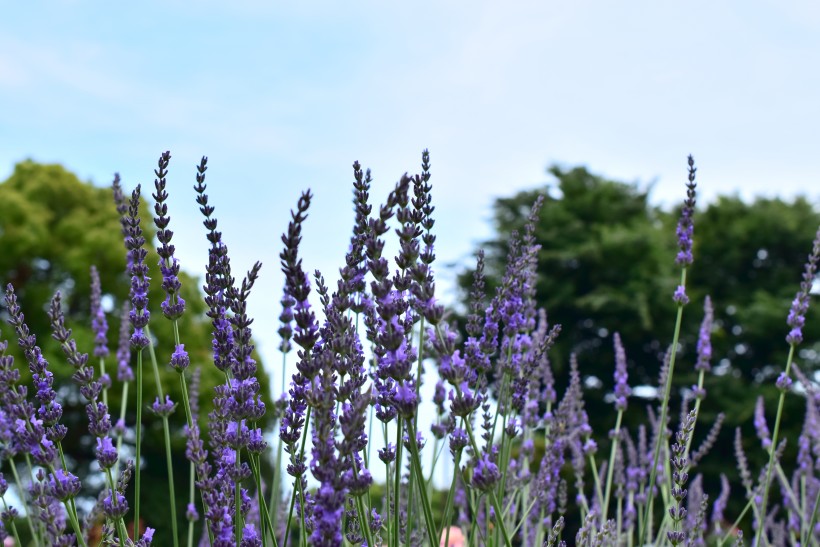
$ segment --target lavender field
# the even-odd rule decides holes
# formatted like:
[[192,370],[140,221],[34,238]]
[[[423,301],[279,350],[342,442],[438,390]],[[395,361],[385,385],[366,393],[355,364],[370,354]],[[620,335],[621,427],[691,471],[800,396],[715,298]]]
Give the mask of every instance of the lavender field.
[[[701,419],[715,356],[711,338],[716,327],[712,298],[692,302],[686,275],[697,266],[696,169],[692,156],[675,232],[678,279],[666,295],[674,320],[665,354],[652,373],[658,386],[649,398],[632,395],[627,356],[619,332],[607,336],[615,350],[605,394],[609,432],[593,431],[583,362],[571,353],[566,382],[558,388],[553,347],[567,332],[536,299],[541,248],[536,236],[545,196],[531,202],[522,232],[512,231],[505,253],[503,277],[488,291],[483,250],[478,252],[463,326],[453,321],[435,292],[436,222],[429,154],[424,151],[419,174],[402,176],[382,201],[374,200],[371,172],[353,163],[353,225],[338,281],[329,285],[321,271],[307,272],[301,246],[313,195],[306,189],[295,205],[281,237],[280,266],[285,279],[278,329],[282,382],[273,399],[257,364],[247,303],[262,268],[258,262],[244,275],[232,271],[227,235],[218,231],[218,207],[209,200],[205,157],[196,169],[195,200],[201,212],[210,253],[203,288],[184,298],[168,203],[170,152],[160,155],[152,189],[125,189],[118,176],[107,195],[118,220],[129,295],[112,315],[121,317],[117,350],[111,349],[98,265],[90,264],[90,338],[79,344],[66,317],[60,290],[50,300],[47,332],[31,331],[14,283],[6,286],[4,315],[14,339],[2,342],[1,378],[3,533],[11,545],[150,545],[158,532],[169,545],[548,545],[811,545],[819,540],[820,481],[816,478],[816,384],[796,365],[820,257],[820,229],[815,234],[801,278],[794,279],[792,306],[782,314],[782,344],[789,353],[776,378],[776,407],[767,409],[759,398],[753,424],[766,462],[750,466],[738,427],[733,457],[723,454],[720,480],[698,466],[717,441],[724,417]],[[155,473],[162,459],[144,459],[146,433],[161,441],[166,479],[147,483],[167,491],[147,504],[143,473]],[[784,434],[786,399],[802,404],[806,414],[797,440]],[[181,321],[190,308],[199,311],[207,347],[194,348]],[[683,314],[698,315],[695,351],[681,352]],[[420,427],[423,384],[434,383],[432,427]],[[94,454],[82,481],[76,473],[80,437]],[[627,425],[623,419],[630,403],[648,401],[641,423]],[[682,368],[695,374],[696,383],[685,390],[676,379]],[[41,345],[57,342],[59,365],[46,359]],[[149,252],[159,260],[159,278],[148,269]],[[161,302],[149,302],[152,283],[160,285]],[[436,466],[447,466],[447,482],[434,480]],[[789,443],[797,445],[796,461],[783,459]],[[284,362],[295,355],[296,371],[287,377]],[[731,488],[727,475],[740,477],[741,488]],[[395,257],[384,251],[395,237]],[[174,462],[185,453],[186,467]]]

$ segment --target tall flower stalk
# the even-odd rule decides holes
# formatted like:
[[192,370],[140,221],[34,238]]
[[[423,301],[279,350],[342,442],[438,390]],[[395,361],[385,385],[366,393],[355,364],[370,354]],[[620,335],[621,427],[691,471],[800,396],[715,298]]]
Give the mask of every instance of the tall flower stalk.
[[[160,259],[159,265],[163,276],[162,285],[167,297],[161,304],[163,315],[174,322],[175,351],[170,364],[182,374],[188,363],[188,356],[179,340],[179,330],[176,321],[184,311],[185,303],[179,294],[181,286],[178,278],[179,268],[178,262],[174,257],[174,247],[170,243],[173,232],[167,229],[170,219],[165,201],[168,195],[165,189],[167,172],[171,154],[166,151],[160,156],[157,167],[154,171],[156,178],[154,183],[156,191],[152,196],[155,201],[155,213],[154,222],[158,229],[157,238],[161,244],[157,249]],[[176,515],[176,501],[170,435],[169,417],[176,406],[164,392],[153,342],[150,343],[149,350],[156,387],[158,395],[151,408],[162,421],[166,453],[166,464],[168,476],[169,506],[172,523],[173,545],[177,547],[179,542]],[[186,405],[187,424],[191,426],[190,409]],[[182,381],[184,387],[184,374]]]
[[129,317],[133,329],[130,342],[137,355],[136,368],[136,388],[135,461],[134,478],[135,482],[134,515],[134,541],[139,539],[141,469],[143,385],[142,377],[143,351],[150,343],[147,330],[151,312],[147,309],[149,284],[148,269],[145,263],[147,252],[144,248],[145,240],[140,223],[139,209],[141,186],[137,186],[132,192],[127,214],[125,218],[127,233],[125,244],[128,251],[128,261],[130,266],[131,284],[131,306]]
[[[176,406],[162,389],[159,360],[177,371],[185,415],[184,434],[190,481],[187,491],[188,546],[192,546],[201,503],[202,541],[213,547],[434,545],[462,540],[471,545],[567,545],[561,538],[572,506],[583,522],[574,539],[581,545],[704,544],[726,529],[723,518],[730,492],[726,482],[710,513],[702,476],[693,471],[717,438],[724,417],[719,414],[697,450],[690,450],[712,356],[713,305],[707,297],[697,344],[697,382],[684,397],[674,440],[668,441],[669,405],[692,249],[696,170],[690,156],[688,189],[677,230],[681,279],[672,297],[677,309],[675,332],[658,380],[660,405],[649,409],[650,424],[631,432],[623,417],[630,395],[626,356],[619,335],[615,333],[614,422],[608,461],[600,462],[585,400],[584,353],[569,355],[568,383],[559,400],[549,353],[560,331],[536,305],[541,197],[535,200],[522,231],[511,239],[502,278],[492,297],[485,302],[484,255],[479,252],[463,343],[436,297],[433,266],[435,260],[429,154],[423,152],[421,175],[402,175],[379,208],[369,206],[371,175],[354,163],[354,229],[336,284],[327,284],[321,272],[306,273],[300,252],[302,229],[314,195],[304,191],[291,214],[279,259],[285,278],[279,331],[283,358],[293,348],[299,357],[286,394],[275,404],[279,446],[270,495],[263,488],[263,457],[271,451],[262,429],[268,408],[260,387],[248,309],[261,266],[256,262],[241,281],[233,278],[230,257],[205,190],[206,157],[198,164],[195,188],[209,244],[204,288],[216,385],[206,427],[199,429],[197,374],[188,386],[191,357],[181,338],[179,321],[185,309],[168,208],[167,172],[171,154],[162,153],[155,171],[154,216],[164,299],[160,306],[173,334],[173,347],[158,359],[149,331],[147,250],[139,216],[140,186],[126,200],[116,177],[113,192],[123,225],[131,289],[120,330],[116,377],[123,383],[122,406],[115,425],[107,404],[107,327],[99,275],[92,269],[92,344],[82,353],[63,314],[63,295],[55,294],[48,312],[52,330],[85,406],[94,455],[105,487],[88,515],[79,511],[80,480],[71,474],[61,441],[67,433],[54,375],[26,325],[12,287],[6,291],[6,307],[33,380],[32,398],[0,342],[0,457],[8,462],[26,510],[29,531],[36,545],[84,545],[92,522],[101,522],[104,545],[146,547],[154,540],[151,527],[141,534],[140,458],[143,447],[143,349],[148,346],[159,396],[150,407],[163,419],[174,542],[178,542],[171,460],[169,416]],[[757,527],[756,543],[813,543],[820,489],[813,460],[820,414],[817,389],[791,363],[802,340],[811,289],[820,259],[820,229],[788,317],[790,353],[776,386],[782,391],[771,432],[761,402],[754,423],[770,459],[755,486],[738,433],[736,453],[747,503],[732,529],[750,512]],[[804,428],[798,440],[797,471],[789,478],[781,464],[783,403],[793,369],[808,392]],[[136,352],[136,461],[121,461],[133,348]],[[419,417],[426,366],[436,362],[435,423],[426,432]],[[435,514],[431,503],[435,468],[441,460],[454,467],[442,513]],[[7,503],[5,478],[0,474],[0,539],[17,532],[16,508]],[[379,507],[371,496],[373,468],[384,468],[386,492]],[[771,480],[778,480],[783,504],[766,513]],[[279,466],[285,454],[292,488],[282,488]],[[136,536],[130,539],[124,522],[133,515]],[[393,229],[397,251],[393,259],[387,254]],[[132,502],[124,497],[133,477],[136,494]],[[370,463],[369,450],[375,444],[380,462]],[[653,523],[660,500],[664,507],[662,521]],[[373,429],[382,431],[383,444],[370,437]],[[368,413],[382,425],[368,428]]]
[[[59,423],[62,416],[62,406],[56,400],[57,394],[53,387],[53,373],[48,369],[49,364],[43,356],[40,347],[36,345],[36,336],[30,333],[12,285],[6,287],[5,301],[10,317],[8,321],[14,328],[20,346],[28,364],[36,391],[35,397],[40,404],[35,414],[30,412],[34,407],[25,406],[22,410],[26,413],[25,419],[17,418],[16,423],[17,432],[21,437],[21,450],[31,454],[35,462],[48,472],[48,476],[41,470],[37,485],[33,487],[33,502],[47,514],[54,510],[52,499],[63,503],[78,543],[85,547],[84,541],[74,500],[81,487],[79,479],[68,471],[61,442],[67,433],[67,427]],[[53,541],[59,541],[61,530],[53,528],[46,530]],[[82,358],[78,354],[76,358],[78,365]]]
[[[790,374],[796,348],[803,341],[803,334],[802,330],[805,324],[805,317],[809,307],[810,296],[820,259],[820,229],[817,230],[812,249],[806,262],[799,289],[792,303],[787,319],[787,324],[791,329],[785,339],[789,345],[789,350],[784,371],[777,378],[776,385],[780,392],[769,452],[769,459],[762,488],[762,496],[760,504],[759,519],[754,543],[755,547],[759,546],[764,535],[766,511],[772,470],[775,465],[776,451],[786,393],[792,382]],[[816,521],[817,507],[816,502],[812,516],[812,521]],[[808,534],[812,534],[814,529],[809,529]]]
[[660,416],[658,420],[658,429],[649,476],[649,480],[646,487],[646,500],[642,524],[639,531],[638,539],[639,543],[651,540],[651,532],[648,525],[653,504],[655,479],[662,446],[668,444],[664,433],[665,429],[681,327],[684,306],[690,301],[686,293],[686,277],[687,267],[691,265],[693,261],[692,249],[694,225],[693,221],[696,199],[696,188],[694,160],[690,154],[688,160],[689,170],[687,188],[687,198],[684,202],[677,228],[679,251],[676,258],[676,264],[681,266],[680,283],[674,293],[673,298],[677,308],[675,325],[668,368],[666,372],[664,389],[660,409]]

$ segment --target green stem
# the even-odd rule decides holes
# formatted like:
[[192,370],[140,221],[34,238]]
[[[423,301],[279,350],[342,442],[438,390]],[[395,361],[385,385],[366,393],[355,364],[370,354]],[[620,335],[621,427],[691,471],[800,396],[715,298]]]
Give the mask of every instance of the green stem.
[[532,500],[532,501],[526,510],[522,514],[522,518],[514,529],[513,529],[512,533],[514,536],[528,518],[529,514],[532,510],[535,504],[539,500],[536,498]]
[[235,449],[235,468],[237,475],[234,488],[234,507],[235,505],[234,525],[235,545],[240,545],[242,537],[242,530],[241,499],[241,482],[239,478],[241,467],[241,450],[238,448]]
[[266,504],[262,490],[259,486],[261,483],[261,472],[260,459],[258,454],[250,454],[249,459],[254,479],[257,485],[257,494],[260,511],[260,528],[262,536],[262,545],[267,546],[266,539],[267,531],[270,531],[274,546],[276,546],[277,542],[271,520],[270,513]]
[[[19,546],[23,545],[19,537],[14,520],[10,520],[11,530],[16,543],[15,544]],[[8,511],[8,506],[3,496],[2,501],[5,511]],[[34,539],[34,536],[31,537]]]
[[[127,404],[129,386],[129,382],[123,382],[120,413],[120,423],[125,424],[125,419]],[[121,454],[121,449],[123,436],[123,432],[121,429],[117,434],[116,446],[118,455]],[[118,475],[119,463],[120,460],[118,459],[115,469],[117,475]]]
[[260,513],[260,530],[262,546],[266,546],[267,532],[270,527],[270,518],[264,498],[264,494],[262,490],[261,475],[258,463],[258,455],[250,454],[249,452],[249,459],[253,474],[254,480],[256,484],[257,497]]
[[173,477],[173,469],[168,416],[163,414],[162,418],[164,430],[164,436],[166,452],[166,457],[167,469],[169,480],[169,494],[170,498],[169,503],[170,507],[172,530],[174,543],[174,547],[178,547],[178,525],[176,515],[176,504],[175,489]]
[[[101,379],[105,377],[106,373],[105,360],[103,357],[100,357],[100,375]],[[104,383],[102,390],[103,403],[108,407],[108,400],[107,393],[108,389]]]
[[[800,545],[808,545],[809,540],[813,535],[813,531],[816,521],[817,523],[818,509],[818,505],[820,505],[820,491],[819,489],[814,505],[808,527],[806,528],[804,538]],[[805,491],[805,479],[803,479],[804,487]],[[805,495],[802,496],[805,498]]]
[[[670,358],[661,407],[661,413],[658,423],[658,430],[657,439],[654,449],[653,462],[647,487],[647,500],[643,524],[639,533],[639,544],[642,544],[648,532],[649,514],[651,510],[654,493],[654,487],[657,471],[657,465],[659,460],[662,444],[666,442],[665,428],[675,364],[682,321],[683,309],[683,303],[678,303]],[[680,286],[686,287],[686,267],[681,270]]]
[[[305,536],[304,519],[304,504],[301,480],[301,476],[296,478],[293,491],[291,493],[290,507],[289,509],[285,535],[283,541],[284,545],[288,545],[292,519],[292,515],[295,503],[296,495],[300,495],[300,517],[302,524],[301,535]],[[306,414],[304,427],[302,433],[300,455],[303,458],[310,420],[312,407],[308,406]]]
[[[416,469],[412,462],[409,471],[409,476],[407,492],[406,519],[405,534],[405,544],[409,546],[411,538],[411,532],[413,531],[414,527],[412,523],[414,503],[415,485],[415,473]],[[408,422],[408,429],[410,425]]]
[[595,460],[594,455],[590,454],[588,456],[593,477],[593,481],[595,486],[595,494],[598,498],[599,504],[603,505],[603,492],[601,487],[599,473],[598,474],[597,464]]
[[[194,506],[195,496],[195,467],[193,462],[189,462],[189,503]],[[187,547],[193,547],[194,531],[194,520],[189,518],[188,528]]]
[[[25,453],[24,456],[28,473],[30,483],[33,483],[34,472],[32,462],[29,453]],[[38,520],[36,525],[37,531],[37,536],[36,536],[38,540],[44,537],[44,524]],[[21,489],[21,493],[23,492]],[[19,477],[18,480],[19,483]]]
[[[505,523],[501,517],[503,515],[501,506],[493,489],[489,489],[488,493],[490,497],[490,501],[495,511],[498,524],[501,530],[506,547],[512,547],[511,540],[506,529]],[[480,453],[477,446],[470,421],[468,418],[465,423],[470,441],[475,454],[477,455]],[[457,390],[460,391],[457,386]]]
[[[697,387],[699,392],[702,392],[704,381],[705,375],[705,371],[703,368],[699,371]],[[694,438],[694,431],[693,434],[689,436],[684,454],[689,458],[690,449]],[[699,415],[699,411],[702,401],[701,397],[696,397],[695,404],[694,408],[696,420]],[[688,461],[686,470],[690,469],[689,468],[689,463]]]
[[[275,533],[278,515],[278,509],[281,499],[281,476],[282,472],[281,468],[283,451],[283,443],[280,435],[277,447],[277,452],[276,463],[274,468],[270,501],[272,520],[272,530],[275,538]],[[286,354],[283,352],[281,368],[282,372],[281,376],[282,386],[281,393],[286,393]]]
[[[178,535],[176,513],[176,501],[174,483],[173,465],[170,438],[170,429],[167,415],[162,417],[164,437],[166,446],[166,461],[168,476],[169,502],[172,523],[173,543],[174,547],[178,547],[179,540]],[[146,325],[145,333],[149,340],[149,352],[158,396],[161,404],[165,404],[165,397],[163,389],[153,341],[148,327]],[[191,424],[190,417],[187,423]]]
[[444,547],[449,547],[450,513],[452,509],[456,485],[459,472],[459,468],[462,451],[460,450],[455,454],[454,461],[455,468],[454,466],[453,476],[445,505],[445,508],[442,520],[442,530],[436,537],[441,537],[443,532],[445,535]]
[[752,506],[753,508],[754,500],[752,496],[740,514],[734,522],[729,528],[724,536],[718,540],[718,547],[722,547],[722,546],[737,529],[738,525],[745,516],[745,515]]
[[74,529],[78,544],[83,547],[88,547],[83,536],[76,512],[76,508],[73,501],[73,498],[69,498],[64,503],[73,529]]
[[[78,544],[84,547],[88,547],[83,537],[73,498],[69,497],[62,502],[66,508],[66,512],[76,536]],[[63,468],[65,471],[67,469],[61,443],[57,442],[58,451]],[[53,477],[56,472],[54,466],[50,464],[48,468]]]
[[[767,467],[762,499],[759,514],[759,525],[756,534],[754,546],[759,547],[763,534],[764,528],[762,519],[766,519],[766,512],[772,468],[774,467],[774,462],[785,398],[786,390],[781,390],[778,401],[778,406],[776,415],[774,428],[772,432],[771,445],[769,449],[769,462]],[[796,344],[791,342],[785,369],[785,376],[789,377],[791,365],[792,365]]]
[[[382,511],[386,521],[390,522],[390,498],[391,494],[390,467],[390,463],[385,460],[385,495],[382,501]],[[388,443],[387,424],[382,423],[382,428],[384,443],[385,447]],[[388,533],[390,534],[388,538],[388,545],[392,547],[392,529],[388,528]]]
[[432,482],[434,477],[436,465],[439,460],[441,455],[446,447],[446,443],[441,443],[441,446],[439,446],[439,441],[437,438],[434,447],[434,456],[430,472],[426,480],[426,486],[428,494],[428,497],[432,497]]
[[136,415],[135,434],[136,438],[135,443],[135,468],[134,472],[135,482],[134,523],[134,542],[138,542],[139,536],[140,502],[141,455],[142,427],[141,423],[143,399],[142,364],[142,349],[137,350],[137,367],[136,374],[137,392]]
[[395,467],[395,471],[394,506],[393,510],[394,516],[394,527],[393,531],[394,541],[394,547],[399,547],[400,524],[399,519],[401,476],[402,449],[403,445],[402,438],[402,431],[403,425],[401,416],[397,416],[396,454]]
[[602,514],[601,523],[607,523],[608,510],[614,471],[614,465],[616,456],[623,413],[623,409],[618,409],[614,434],[612,438],[612,443],[609,461],[607,469],[607,477],[602,509]]
[[[121,545],[126,545],[125,540],[128,537],[122,517],[119,517],[116,521],[116,526],[119,539]],[[112,500],[114,500],[116,495],[116,486],[111,469],[109,467],[106,471],[106,475],[108,483],[111,493]]]
[[415,426],[412,421],[408,422],[409,431],[408,433],[412,466],[415,467],[415,475],[421,499],[423,512],[426,526],[431,545],[435,545],[436,541],[435,533],[436,528],[425,486],[424,476],[420,460],[420,456],[416,438],[416,433]]
[[[376,547],[370,527],[369,516],[364,506],[363,496],[359,494],[356,498],[357,509],[359,513],[359,522],[361,530],[364,532],[368,547]],[[358,468],[355,458],[353,458],[353,466],[354,478],[358,480]]]
[[[13,458],[10,459],[10,467],[20,495],[21,502],[25,504],[25,491],[22,486],[22,482],[16,469],[16,465]],[[39,536],[35,532],[32,520],[31,519],[31,510],[26,510],[26,520],[32,536],[32,540],[36,542]],[[18,546],[23,544],[18,542]]]
[[[509,378],[508,374],[504,373],[503,376],[501,388],[499,392],[499,396],[497,402],[494,419],[493,420],[492,432],[489,443],[495,439],[495,434],[498,420],[502,406],[501,401],[503,401],[507,393]],[[503,427],[502,429],[502,437],[504,434]]]
[[[509,468],[509,462],[511,455],[511,450],[512,438],[507,439],[506,430],[506,426],[502,426],[502,440],[500,453],[501,461],[502,476],[499,485],[498,495],[501,502],[505,500],[506,488],[507,472]],[[509,513],[506,511],[497,517],[502,520]],[[496,530],[496,542],[497,544],[499,539],[498,530]]]

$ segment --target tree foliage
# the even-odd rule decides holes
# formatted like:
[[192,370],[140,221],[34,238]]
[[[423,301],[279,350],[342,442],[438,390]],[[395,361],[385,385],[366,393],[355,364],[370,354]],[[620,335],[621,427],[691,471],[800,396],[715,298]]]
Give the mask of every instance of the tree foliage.
[[[30,330],[34,333],[55,377],[55,385],[62,388],[64,412],[62,422],[69,427],[69,434],[64,442],[69,458],[76,462],[80,477],[88,476],[93,455],[85,408],[70,379],[73,369],[67,364],[58,344],[52,339],[47,312],[50,300],[56,291],[61,291],[66,321],[81,351],[89,353],[91,362],[97,364],[93,353],[94,335],[91,329],[90,308],[90,266],[96,266],[100,275],[108,324],[108,338],[111,355],[105,361],[113,382],[108,394],[110,411],[114,420],[119,416],[121,385],[116,379],[116,350],[122,306],[129,296],[130,279],[126,273],[126,252],[119,218],[110,188],[100,188],[83,182],[59,165],[46,165],[25,161],[17,165],[12,174],[0,187],[0,280],[14,286]],[[201,366],[200,419],[206,432],[207,414],[214,408],[210,395],[214,386],[224,381],[224,377],[212,364],[210,321],[204,314],[205,306],[197,279],[183,271],[179,275],[182,285],[181,294],[187,303],[186,312],[180,319],[180,335],[191,358],[191,370]],[[178,374],[167,365],[174,347],[174,337],[170,322],[162,316],[159,303],[164,299],[154,239],[153,212],[144,201],[152,188],[144,188],[140,214],[149,252],[146,262],[150,270],[149,308],[152,315],[150,326],[155,342],[155,352],[165,392],[176,402],[182,403]],[[142,456],[146,464],[143,476],[143,493],[158,496],[156,505],[148,499],[145,507],[165,507],[167,475],[161,421],[149,412],[143,412],[146,435]],[[184,413],[179,409],[171,416],[178,492],[187,492],[188,467],[184,457]],[[6,323],[7,311],[2,309],[3,321],[0,330],[26,379],[28,374],[24,359],[17,349],[13,331]],[[149,406],[157,394],[148,351],[144,354],[145,401]],[[134,425],[134,389],[131,389],[126,423],[129,428]],[[145,518],[158,524],[169,517],[165,514],[151,514],[150,509]],[[263,372],[259,377],[263,393],[268,393],[268,377]],[[180,494],[178,501],[180,514],[184,514],[187,497]],[[159,531],[171,528],[160,525]]]
[[[601,445],[608,448],[607,432],[611,429],[614,358],[611,333],[619,332],[627,352],[631,385],[656,386],[663,356],[671,342],[675,313],[672,295],[681,271],[675,266],[677,210],[666,211],[649,204],[648,191],[635,184],[613,181],[593,174],[583,167],[568,169],[553,166],[548,170],[557,183],[497,200],[493,209],[496,238],[485,243],[489,288],[495,286],[502,276],[510,233],[523,227],[530,207],[537,195],[546,195],[535,235],[541,247],[538,259],[537,301],[546,309],[551,322],[564,326],[550,357],[560,383],[565,382],[570,353],[577,356],[585,382],[585,398],[591,423]],[[713,373],[706,378],[707,393],[695,437],[696,447],[720,411],[727,415],[715,454],[732,454],[734,427],[742,425],[750,460],[761,467],[765,459],[750,424],[757,395],[763,393],[772,418],[777,394],[773,381],[783,367],[788,350],[786,316],[820,220],[820,215],[804,197],[790,201],[760,198],[748,203],[737,197],[720,197],[695,213],[695,262],[688,271],[687,291],[692,302],[685,309],[674,396],[676,405],[697,381],[693,366],[704,297],[710,294],[715,307]],[[814,305],[807,317],[804,341],[797,363],[808,372],[816,370],[820,360],[820,311]],[[805,409],[800,397],[788,397],[784,438],[797,438]],[[634,431],[638,423],[647,423],[646,407],[652,400],[633,396],[624,422]],[[465,306],[473,272],[467,270],[460,278]],[[713,480],[725,469],[725,458],[712,461]],[[794,461],[788,449],[785,461]],[[702,464],[709,473],[708,459]]]

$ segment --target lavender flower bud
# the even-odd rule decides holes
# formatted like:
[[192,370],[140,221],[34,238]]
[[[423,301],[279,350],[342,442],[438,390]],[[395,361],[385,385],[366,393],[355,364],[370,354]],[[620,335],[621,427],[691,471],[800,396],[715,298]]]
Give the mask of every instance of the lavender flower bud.
[[175,346],[175,350],[172,354],[170,364],[173,369],[180,373],[186,370],[190,364],[190,359],[188,353],[184,348],[184,344],[179,344]]
[[713,506],[712,516],[712,520],[715,525],[718,525],[724,521],[724,512],[728,504],[730,492],[730,486],[727,478],[722,472],[720,477],[721,483],[721,490],[719,496],[717,497]]
[[404,382],[400,382],[393,397],[393,403],[395,407],[404,418],[412,418],[415,414],[418,404],[418,398],[413,380],[409,380]]
[[118,348],[116,356],[118,365],[117,380],[121,382],[127,382],[134,379],[133,371],[130,366],[130,360],[131,356],[130,349],[129,324],[129,303],[124,301],[121,317]]
[[96,457],[101,468],[108,469],[112,467],[117,462],[118,456],[116,449],[113,445],[111,438],[106,436],[106,437],[97,437]]
[[809,305],[809,297],[813,284],[817,268],[818,260],[820,257],[820,228],[818,230],[813,243],[813,247],[805,266],[799,290],[794,299],[786,322],[791,329],[786,339],[789,344],[796,345],[802,342],[802,328],[805,323],[805,314],[807,313]]
[[785,372],[781,372],[776,381],[776,387],[782,391],[785,391],[789,389],[792,383],[792,379],[788,376],[787,376]]
[[383,448],[378,450],[379,459],[386,464],[390,463],[394,461],[396,456],[396,447],[393,443],[389,443]]
[[20,515],[16,508],[10,507],[0,513],[0,519],[5,525],[9,525],[13,521]]
[[693,227],[693,217],[696,200],[696,195],[695,191],[696,187],[695,176],[696,170],[691,154],[688,158],[689,170],[687,186],[687,198],[684,202],[676,231],[678,239],[679,250],[676,260],[676,264],[685,267],[691,264],[693,260],[692,249]]
[[176,408],[176,403],[173,403],[169,396],[165,394],[165,401],[163,402],[160,401],[159,397],[157,397],[152,405],[152,409],[154,413],[158,416],[170,416]]
[[101,284],[99,274],[95,266],[91,266],[91,306],[92,326],[95,336],[95,343],[94,356],[103,358],[109,355],[109,350],[107,346],[107,333],[108,327],[104,311],[101,304]]
[[81,488],[81,484],[79,478],[70,473],[62,469],[57,469],[51,476],[49,480],[50,490],[53,496],[61,501],[66,501],[67,499],[75,497]]
[[673,295],[673,301],[682,306],[689,303],[689,299],[685,291],[685,287],[683,285],[679,285],[675,291]]
[[109,495],[104,498],[103,503],[103,514],[108,518],[114,520],[121,518],[128,512],[129,507],[125,496],[120,492],[115,490],[112,494],[109,490]]
[[131,346],[139,350],[144,348],[150,343],[144,331],[150,317],[150,313],[147,308],[147,300],[149,284],[148,269],[144,262],[148,252],[143,248],[145,241],[140,224],[139,212],[140,192],[141,188],[139,184],[132,193],[127,216],[125,217],[128,233],[126,241],[130,266],[131,284],[131,298],[132,308],[129,315],[133,331],[131,338]]
[[700,327],[697,345],[697,361],[695,365],[695,370],[703,370],[708,373],[711,368],[710,362],[712,357],[711,332],[713,324],[713,315],[714,317],[713,306],[710,297],[706,296],[704,303],[704,317]]
[[613,341],[615,349],[615,355],[616,365],[614,377],[615,381],[615,387],[614,391],[615,399],[615,408],[620,411],[626,410],[628,397],[630,396],[631,390],[627,382],[628,378],[626,357],[619,333],[615,333],[613,337]]
[[496,464],[492,462],[487,454],[483,454],[479,459],[474,469],[472,480],[473,486],[479,490],[485,492],[493,488],[496,483],[500,480],[501,474]]
[[771,439],[768,427],[766,422],[765,415],[764,399],[761,395],[757,400],[754,413],[754,425],[757,435],[761,441],[764,449],[768,449],[771,445]]

